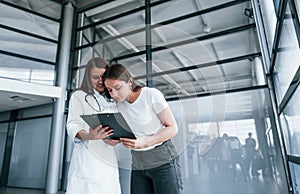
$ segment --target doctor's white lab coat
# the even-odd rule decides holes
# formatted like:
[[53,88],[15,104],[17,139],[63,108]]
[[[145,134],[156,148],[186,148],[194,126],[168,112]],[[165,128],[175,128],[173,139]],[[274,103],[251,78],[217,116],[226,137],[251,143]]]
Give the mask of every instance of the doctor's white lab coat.
[[[86,92],[79,90],[72,94],[69,104],[69,111],[67,123],[67,130],[69,138],[73,141],[74,145],[71,161],[68,174],[67,194],[121,194],[117,161],[115,153],[114,147],[107,144],[101,140],[95,140],[83,141],[75,137],[78,131],[83,129],[88,131],[89,127],[80,116],[83,114],[92,114],[97,112],[85,101]],[[96,97],[102,109],[111,112],[115,105],[106,101],[104,97],[96,93]],[[95,104],[93,106],[97,107],[99,105]]]

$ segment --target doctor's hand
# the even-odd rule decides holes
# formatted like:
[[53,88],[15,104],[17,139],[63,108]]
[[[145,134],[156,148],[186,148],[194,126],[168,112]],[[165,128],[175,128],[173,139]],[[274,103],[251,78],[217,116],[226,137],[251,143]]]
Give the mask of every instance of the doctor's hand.
[[104,139],[103,140],[104,142],[109,145],[114,146],[118,144],[119,142],[120,144],[120,140]]
[[98,125],[97,127],[93,129],[94,128],[90,128],[89,131],[89,139],[92,140],[102,140],[108,137],[113,134],[113,130],[106,126],[106,127],[101,126],[103,125]]
[[134,149],[138,149],[142,148],[147,147],[146,142],[145,144],[145,139],[144,139],[140,137],[136,136],[137,139],[121,138],[120,139],[120,140],[126,148]]

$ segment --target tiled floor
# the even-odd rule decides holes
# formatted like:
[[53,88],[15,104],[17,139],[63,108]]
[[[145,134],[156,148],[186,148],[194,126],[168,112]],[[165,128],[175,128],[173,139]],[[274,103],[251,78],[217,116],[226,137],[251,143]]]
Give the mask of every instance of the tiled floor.
[[266,177],[260,177],[256,179],[252,179],[247,181],[241,179],[233,180],[227,180],[220,177],[215,177],[213,176],[208,179],[204,179],[203,177],[199,176],[193,176],[185,180],[184,194],[222,194],[271,194],[269,193],[276,194],[285,194],[282,192],[280,190],[273,179]]
[[[279,190],[272,180],[267,179],[263,180],[262,179],[247,181],[249,182],[243,181],[221,181],[217,179],[208,181],[206,180],[199,179],[199,176],[195,176],[185,180],[184,194],[271,194],[269,193],[276,194],[285,194],[280,192]],[[17,189],[19,188],[0,188],[0,194],[44,194],[44,190]],[[56,194],[62,194],[66,193],[61,191]]]
[[[230,178],[226,178],[222,177],[219,173],[213,173],[209,172],[205,164],[206,163],[202,163],[198,170],[198,173],[193,173],[189,177],[184,179],[184,194],[271,194],[285,194],[289,193],[279,186],[279,184],[275,180],[270,177],[264,177],[261,175],[256,178],[252,178],[246,181],[242,176],[240,170],[236,179]],[[0,188],[0,194],[44,194],[44,190],[31,190],[27,189],[7,188]],[[127,184],[125,188],[127,192],[123,192],[122,194],[128,194],[129,187],[128,186],[129,181],[128,180],[124,182]],[[65,194],[62,191],[56,194]]]
[[[209,171],[205,162],[201,162],[198,169],[198,173],[190,176],[186,179],[184,179],[184,194],[271,194],[269,193],[276,194],[289,194],[284,188],[281,188],[282,184],[278,184],[271,176],[264,176],[260,175],[257,177],[253,177],[246,181],[240,168],[237,168],[237,173],[236,177],[233,177],[232,172],[228,171],[224,176],[219,172],[213,172]],[[263,173],[260,171],[261,175]]]
[[[43,194],[45,193],[44,190],[38,190],[28,189],[12,188],[0,188],[0,194]],[[66,192],[59,192],[56,194],[63,194]]]

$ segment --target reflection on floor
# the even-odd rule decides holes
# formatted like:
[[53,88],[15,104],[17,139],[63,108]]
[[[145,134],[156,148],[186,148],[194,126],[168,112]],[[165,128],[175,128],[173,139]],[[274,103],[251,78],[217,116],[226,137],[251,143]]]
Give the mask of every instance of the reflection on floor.
[[[242,194],[280,194],[284,194],[289,192],[281,191],[278,185],[269,175],[268,177],[260,175],[257,177],[246,180],[243,177],[239,168],[236,178],[234,178],[231,176],[224,176],[217,172],[213,172],[209,171],[205,162],[203,164],[202,161],[200,166],[199,164],[198,172],[191,172],[189,176],[184,179],[184,194]],[[0,188],[0,194],[42,194],[45,192],[41,190],[34,190],[11,188]],[[56,194],[64,194],[64,192],[60,192]],[[123,192],[123,194],[127,194],[127,192]],[[129,183],[129,181],[126,182]]]
[[261,171],[259,171],[259,175],[255,177],[245,178],[244,175],[238,165],[236,176],[233,176],[232,171],[222,172],[209,171],[206,162],[201,161],[197,172],[185,179],[184,180],[184,194],[199,194],[203,193],[208,194],[261,194],[270,194],[268,193],[277,194],[282,194],[289,193],[281,190],[275,180],[270,176],[263,176]]
[[[28,189],[12,188],[0,188],[0,194],[43,194],[45,193],[44,190],[32,189]],[[66,192],[59,192],[56,194],[63,194]]]
[[[196,194],[200,193],[211,194],[262,194],[270,194],[268,193],[276,194],[280,194],[279,190],[273,183],[273,181],[269,180],[262,180],[260,179],[247,182],[243,181],[232,181],[226,180],[228,181],[216,179],[210,181],[204,180],[199,179],[199,177],[193,177],[188,180],[190,182],[187,184],[185,184],[185,194]],[[192,185],[188,187],[187,186],[187,185]]]

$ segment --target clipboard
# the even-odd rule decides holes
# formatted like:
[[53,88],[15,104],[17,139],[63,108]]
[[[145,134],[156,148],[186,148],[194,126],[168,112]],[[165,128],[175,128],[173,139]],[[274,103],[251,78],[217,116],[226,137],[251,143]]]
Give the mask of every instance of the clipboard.
[[102,113],[86,115],[81,115],[81,118],[92,128],[94,128],[101,124],[104,126],[109,126],[109,128],[113,130],[114,135],[109,136],[110,139],[118,140],[122,137],[123,138],[137,139],[136,138],[126,121],[122,114],[120,112],[116,113]]

